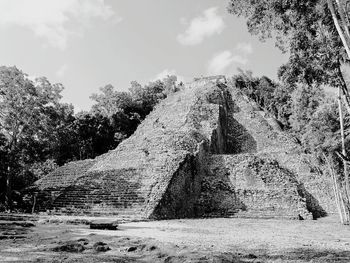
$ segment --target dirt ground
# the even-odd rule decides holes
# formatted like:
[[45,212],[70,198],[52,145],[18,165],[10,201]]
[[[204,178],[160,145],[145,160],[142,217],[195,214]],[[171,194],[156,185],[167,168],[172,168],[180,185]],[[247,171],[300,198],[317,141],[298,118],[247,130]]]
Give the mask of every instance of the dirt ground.
[[220,219],[194,219],[128,223],[120,224],[118,230],[91,230],[87,224],[67,224],[67,218],[60,217],[39,219],[32,227],[25,225],[0,221],[0,262],[146,262],[238,262],[275,262],[291,262],[295,263],[308,262],[350,262],[350,226],[341,226],[335,216],[331,216],[315,221],[302,221],[224,218]]

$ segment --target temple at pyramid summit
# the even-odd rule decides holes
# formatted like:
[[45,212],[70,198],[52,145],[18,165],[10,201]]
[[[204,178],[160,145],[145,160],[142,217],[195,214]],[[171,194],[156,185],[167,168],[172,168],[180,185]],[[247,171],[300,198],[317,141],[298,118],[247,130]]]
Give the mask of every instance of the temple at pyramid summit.
[[312,170],[306,161],[307,157],[295,140],[280,129],[278,123],[244,95],[237,87],[219,78],[199,78],[159,103],[156,107],[139,126],[133,135],[124,141],[115,149],[94,159],[71,162],[61,167],[35,183],[37,195],[36,211],[47,211],[54,214],[89,215],[113,216],[117,218],[134,221],[138,220],[210,217],[242,217],[267,218],[312,219],[324,215],[329,205],[313,184],[308,178],[312,178]]

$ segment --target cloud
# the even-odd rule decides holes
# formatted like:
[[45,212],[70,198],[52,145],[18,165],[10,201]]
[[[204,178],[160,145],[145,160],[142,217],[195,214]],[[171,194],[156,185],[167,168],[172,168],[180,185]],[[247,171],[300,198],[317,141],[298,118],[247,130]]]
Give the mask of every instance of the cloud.
[[68,68],[69,67],[65,64],[63,65],[57,70],[55,74],[58,78],[62,78],[65,74]]
[[116,19],[112,8],[102,0],[87,1],[83,0],[24,0],[0,0],[0,25],[5,26],[20,26],[29,29],[37,36],[46,39],[49,45],[62,50],[66,48],[69,36],[82,34],[83,29],[87,26],[91,19],[100,19],[105,20],[113,18]]
[[236,49],[237,51],[242,53],[246,55],[252,54],[253,52],[253,48],[251,44],[252,43],[238,43],[236,47]]
[[253,48],[251,43],[238,43],[233,50],[234,51],[226,50],[216,54],[212,57],[208,63],[207,69],[208,73],[213,75],[224,74],[228,73],[232,68],[234,66],[240,65],[240,66],[248,64],[249,61],[248,56],[253,53]]
[[177,71],[173,69],[169,70],[170,69],[164,69],[162,72],[158,73],[154,79],[151,81],[161,80],[167,77],[168,76],[175,75],[177,78],[177,82],[182,82],[180,81],[185,82],[184,77],[181,76],[177,74]]
[[[215,34],[219,34],[224,30],[225,24],[223,18],[217,14],[217,7],[213,7],[204,11],[202,15],[194,18],[188,23],[188,27],[184,33],[178,35],[177,38],[178,42],[183,45],[196,45],[201,43],[205,38],[210,37]],[[182,18],[182,23],[186,23]]]
[[244,65],[247,63],[247,59],[239,55],[233,55],[231,51],[227,50],[224,51],[219,53],[213,56],[211,60],[209,61],[208,66],[208,72],[211,74],[215,75],[220,74],[224,74],[229,67],[236,63],[239,64]]

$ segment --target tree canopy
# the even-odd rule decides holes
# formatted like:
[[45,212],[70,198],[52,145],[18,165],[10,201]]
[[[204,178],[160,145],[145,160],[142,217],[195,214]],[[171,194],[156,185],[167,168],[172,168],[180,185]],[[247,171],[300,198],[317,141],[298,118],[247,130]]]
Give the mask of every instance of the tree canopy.
[[299,83],[314,84],[327,84],[336,87],[340,85],[344,85],[340,71],[341,63],[347,60],[344,47],[334,25],[331,13],[327,5],[326,1],[320,0],[315,1],[311,0],[302,1],[298,0],[270,0],[257,1],[251,0],[231,0],[228,9],[230,13],[247,18],[247,23],[248,29],[251,34],[256,35],[263,41],[269,38],[275,39],[276,46],[280,48],[283,52],[289,52],[289,59],[287,63],[280,68],[279,75],[280,79],[291,84]]

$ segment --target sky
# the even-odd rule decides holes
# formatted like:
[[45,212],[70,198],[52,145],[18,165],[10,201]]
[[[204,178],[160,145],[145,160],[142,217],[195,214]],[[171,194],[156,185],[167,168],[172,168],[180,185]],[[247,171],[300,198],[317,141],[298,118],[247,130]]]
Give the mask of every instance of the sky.
[[51,83],[62,83],[65,88],[62,94],[64,102],[72,103],[76,111],[89,110],[93,102],[89,97],[93,93],[97,93],[101,87],[111,83],[116,90],[125,91],[130,87],[130,82],[134,80],[144,85],[150,81],[174,74],[187,83],[195,77],[223,74],[231,76],[237,73],[237,68],[252,70],[255,76],[265,75],[276,80],[278,67],[287,60],[287,56],[275,47],[272,40],[262,44],[256,36],[251,36],[247,29],[245,20],[229,14],[226,9],[229,0],[75,0],[0,0],[0,65],[16,66],[31,77],[46,76]]

